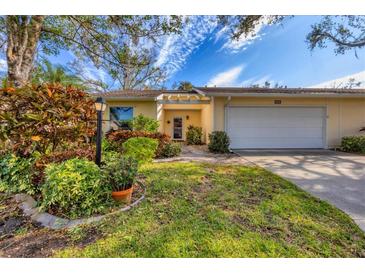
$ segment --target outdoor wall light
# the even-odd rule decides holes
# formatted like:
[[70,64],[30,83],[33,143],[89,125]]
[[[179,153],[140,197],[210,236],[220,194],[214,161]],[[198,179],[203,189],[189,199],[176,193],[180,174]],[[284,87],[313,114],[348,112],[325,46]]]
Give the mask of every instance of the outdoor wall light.
[[186,120],[190,120],[188,119],[190,118],[188,114],[186,117]]
[[106,108],[106,104],[104,99],[100,97],[98,97],[95,102],[95,108],[97,112],[97,126],[96,145],[96,153],[95,162],[99,167],[101,163],[101,153],[102,133],[102,116],[103,110],[104,112]]
[[168,119],[167,124],[170,124],[170,120],[169,121]]

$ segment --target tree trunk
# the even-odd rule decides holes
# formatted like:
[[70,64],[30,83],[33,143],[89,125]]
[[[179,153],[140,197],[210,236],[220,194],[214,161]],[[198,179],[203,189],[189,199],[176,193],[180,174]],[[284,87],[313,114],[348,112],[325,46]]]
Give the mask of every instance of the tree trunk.
[[6,20],[7,34],[7,49],[8,79],[10,83],[16,87],[21,87],[28,83],[30,79],[36,53],[42,25],[45,16],[7,16]]

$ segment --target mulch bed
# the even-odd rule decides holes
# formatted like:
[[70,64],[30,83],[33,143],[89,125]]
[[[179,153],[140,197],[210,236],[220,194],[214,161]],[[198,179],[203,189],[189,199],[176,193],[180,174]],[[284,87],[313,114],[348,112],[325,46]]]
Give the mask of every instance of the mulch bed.
[[[76,228],[82,228],[82,233],[75,238],[70,231],[66,229],[60,230],[55,230],[44,228],[36,224],[31,222],[30,218],[24,215],[13,196],[0,193],[0,257],[48,257],[53,255],[55,251],[71,246],[83,247],[97,240],[103,236],[102,232],[98,229],[97,224],[85,225]],[[132,203],[138,199],[143,195],[143,189],[140,185],[136,184],[132,198]],[[111,213],[119,208],[118,207],[109,209]]]
[[68,241],[62,232],[55,232],[44,229],[31,222],[29,217],[24,216],[22,212],[17,205],[17,203],[14,198],[4,194],[0,194],[0,257],[41,257],[50,256],[54,250],[67,246]]
[[17,203],[13,197],[0,193],[0,257],[47,257],[52,256],[55,251],[71,246],[75,246],[82,247],[95,241],[103,236],[96,226],[92,225],[82,227],[82,235],[74,239],[69,230],[52,230],[40,227],[38,225],[31,222],[29,217],[24,216],[22,212],[17,205]]

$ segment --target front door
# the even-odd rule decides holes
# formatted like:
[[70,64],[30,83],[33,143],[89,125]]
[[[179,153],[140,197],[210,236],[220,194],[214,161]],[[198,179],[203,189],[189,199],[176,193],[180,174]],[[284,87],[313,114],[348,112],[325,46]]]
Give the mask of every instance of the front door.
[[181,140],[183,137],[183,122],[181,117],[174,117],[173,122],[173,139],[177,139]]

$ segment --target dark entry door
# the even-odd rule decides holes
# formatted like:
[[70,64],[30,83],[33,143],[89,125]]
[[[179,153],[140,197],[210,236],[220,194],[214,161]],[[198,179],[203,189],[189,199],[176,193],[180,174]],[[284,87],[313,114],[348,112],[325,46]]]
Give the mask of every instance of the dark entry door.
[[183,136],[182,135],[183,131],[182,118],[180,117],[175,117],[173,120],[173,139],[182,139]]

